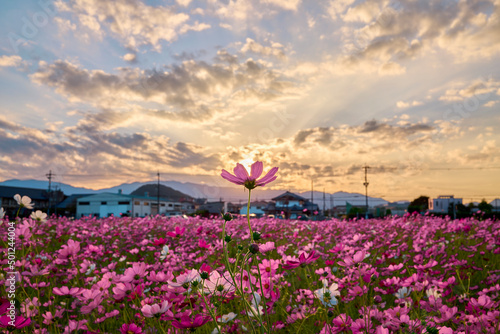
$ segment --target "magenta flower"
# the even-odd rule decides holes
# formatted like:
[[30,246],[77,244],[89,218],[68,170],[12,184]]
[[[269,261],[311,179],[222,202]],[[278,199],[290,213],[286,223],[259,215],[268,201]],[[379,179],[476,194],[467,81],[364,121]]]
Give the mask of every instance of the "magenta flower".
[[190,328],[195,328],[200,327],[207,323],[210,319],[210,316],[205,316],[198,314],[193,319],[188,316],[182,316],[179,321],[174,319],[171,323],[173,327],[181,329]]
[[123,324],[121,328],[120,329],[120,334],[141,334],[143,333],[142,328],[132,323],[133,324]]
[[66,259],[71,256],[77,254],[80,250],[80,242],[69,239],[67,245],[62,245],[62,249],[58,250],[59,254],[59,259]]
[[259,161],[256,162],[251,165],[251,174],[249,175],[245,167],[238,163],[234,169],[234,175],[230,174],[230,173],[223,169],[221,175],[225,179],[231,182],[239,185],[243,185],[250,190],[255,188],[259,186],[263,186],[273,181],[277,178],[276,174],[278,170],[278,167],[273,167],[265,176],[258,180],[257,180],[261,175],[263,171],[263,163]]
[[180,226],[176,226],[175,228],[175,232],[167,232],[167,235],[173,237],[179,237],[183,235],[185,231],[186,228],[185,227],[181,228],[178,227]]
[[147,275],[147,273],[146,269],[147,265],[145,263],[141,262],[142,263],[134,263],[132,267],[133,268],[127,268],[124,273],[120,280],[123,282],[136,282]]
[[289,260],[283,265],[283,269],[287,270],[296,268],[300,266],[304,267],[304,266],[317,260],[320,256],[321,255],[315,255],[315,251],[313,250],[308,256],[306,252],[302,252],[299,256],[299,260],[298,261],[294,260]]
[[10,324],[8,324],[12,321],[10,317],[6,315],[4,315],[0,317],[0,328],[6,328],[10,330],[19,329],[30,325],[31,323],[31,319],[29,318],[25,318],[22,316],[16,316],[15,318],[14,327]]

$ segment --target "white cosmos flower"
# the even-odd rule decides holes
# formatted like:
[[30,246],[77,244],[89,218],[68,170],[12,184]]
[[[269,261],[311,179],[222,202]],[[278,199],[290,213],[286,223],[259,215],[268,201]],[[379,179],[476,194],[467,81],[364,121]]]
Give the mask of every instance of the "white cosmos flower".
[[21,208],[25,207],[28,209],[33,209],[33,204],[31,198],[27,196],[22,196],[22,197],[18,194],[17,193],[14,197],[18,204]]
[[[3,207],[1,208],[0,209],[0,219],[3,219],[5,215],[5,211]],[[1,222],[0,224],[1,226]]]
[[35,211],[37,212],[32,212],[30,216],[33,219],[39,222],[45,222],[47,217],[47,214],[39,210]]
[[403,287],[399,289],[397,293],[393,294],[399,299],[403,299],[409,296],[411,292],[411,288],[408,289],[407,287]]
[[220,319],[217,321],[224,323],[226,323],[233,320],[237,315],[235,313],[231,312],[230,313],[222,315]]

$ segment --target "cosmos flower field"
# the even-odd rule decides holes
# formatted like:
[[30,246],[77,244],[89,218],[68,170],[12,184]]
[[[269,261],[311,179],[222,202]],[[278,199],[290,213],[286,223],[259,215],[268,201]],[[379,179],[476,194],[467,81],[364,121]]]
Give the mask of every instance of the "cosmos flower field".
[[[267,332],[274,333],[500,333],[500,222],[493,220],[439,218],[431,216],[408,216],[382,219],[299,221],[264,218],[251,220],[253,231],[261,234],[254,243],[259,247],[248,252],[250,236],[246,218],[236,218],[227,222],[224,232],[231,237],[222,239],[224,219],[147,217],[143,218],[84,218],[80,219],[54,218],[43,221],[30,218],[17,219],[16,228],[16,325],[8,327],[8,302],[2,290],[0,326],[21,333],[215,333]],[[8,222],[5,218],[0,229],[2,236],[2,266],[4,270],[0,283],[7,286],[7,240]],[[227,249],[227,258],[235,277],[230,278],[223,249]]]

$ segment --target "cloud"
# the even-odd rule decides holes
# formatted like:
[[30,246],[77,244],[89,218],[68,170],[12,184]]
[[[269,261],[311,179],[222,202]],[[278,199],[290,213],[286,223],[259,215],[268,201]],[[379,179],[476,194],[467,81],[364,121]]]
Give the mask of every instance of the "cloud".
[[42,170],[54,169],[57,165],[57,174],[74,174],[78,175],[99,174],[102,181],[109,174],[111,178],[116,177],[116,182],[122,183],[124,175],[133,175],[136,180],[143,179],[158,169],[189,173],[196,173],[200,174],[217,169],[220,162],[217,154],[207,152],[207,148],[181,141],[173,143],[165,136],[153,136],[144,132],[124,132],[104,131],[97,122],[95,127],[83,127],[59,128],[58,132],[35,129],[23,126],[0,118],[0,141],[5,144],[0,146],[0,156],[3,156],[0,177],[5,178],[24,178],[28,175],[36,175]]
[[271,4],[281,8],[287,10],[297,11],[297,9],[301,2],[301,0],[264,0],[261,2]]
[[[368,0],[354,5],[349,1],[330,6],[331,17],[343,19],[342,37],[344,45],[344,55],[336,60],[342,65],[354,69],[373,72],[375,68],[382,74],[404,74],[404,63],[408,60],[414,59],[426,53],[441,50],[451,54],[458,63],[470,59],[488,59],[500,52],[500,4],[494,0],[480,2],[456,1],[445,2],[434,0],[428,1],[396,2]],[[350,6],[347,11],[345,6]]]
[[[102,36],[102,30],[105,29],[118,38],[129,48],[136,49],[143,45],[150,45],[157,50],[161,50],[160,41],[173,42],[181,35],[191,30],[198,31],[208,29],[210,25],[198,22],[190,23],[190,18],[188,14],[181,12],[176,12],[173,7],[150,6],[138,0],[122,0],[110,1],[88,0],[72,0],[68,2],[57,1],[56,5],[60,12],[70,12],[84,30],[92,32],[98,36]],[[182,5],[187,5],[185,0]]]
[[241,107],[254,105],[265,102],[289,99],[300,93],[299,84],[295,80],[264,62],[249,59],[240,63],[237,57],[229,54],[225,51],[219,51],[214,63],[210,64],[204,61],[188,60],[159,69],[145,70],[134,68],[119,68],[116,73],[108,73],[101,70],[87,70],[67,61],[59,60],[51,64],[41,62],[38,71],[30,76],[35,83],[55,88],[56,92],[64,96],[71,102],[86,103],[98,108],[138,112],[142,111],[151,116],[189,121],[202,117],[206,119],[222,112],[233,112]]
[[282,60],[287,59],[282,48],[284,47],[278,43],[273,43],[272,47],[262,45],[250,38],[247,38],[245,43],[242,47],[240,51],[244,53],[250,52],[261,55],[266,56],[273,56]]
[[19,56],[15,55],[11,56],[4,55],[0,57],[0,67],[17,67],[21,65],[22,63],[22,58]]
[[412,107],[419,106],[423,104],[423,102],[415,100],[414,100],[410,102],[400,101],[399,100],[396,104],[397,108],[404,109],[405,109],[411,106]]
[[134,53],[128,53],[123,56],[123,58],[124,60],[130,63],[136,63],[137,61],[137,55]]

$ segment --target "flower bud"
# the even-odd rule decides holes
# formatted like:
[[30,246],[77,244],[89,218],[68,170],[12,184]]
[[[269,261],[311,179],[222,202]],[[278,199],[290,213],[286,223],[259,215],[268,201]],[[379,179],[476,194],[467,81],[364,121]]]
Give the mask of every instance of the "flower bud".
[[259,246],[256,244],[251,244],[249,247],[249,249],[250,253],[255,254],[259,252]]
[[233,218],[233,216],[229,213],[225,213],[222,217],[226,222],[231,221]]
[[227,243],[228,243],[232,241],[232,239],[230,235],[227,235],[224,237],[224,241]]

